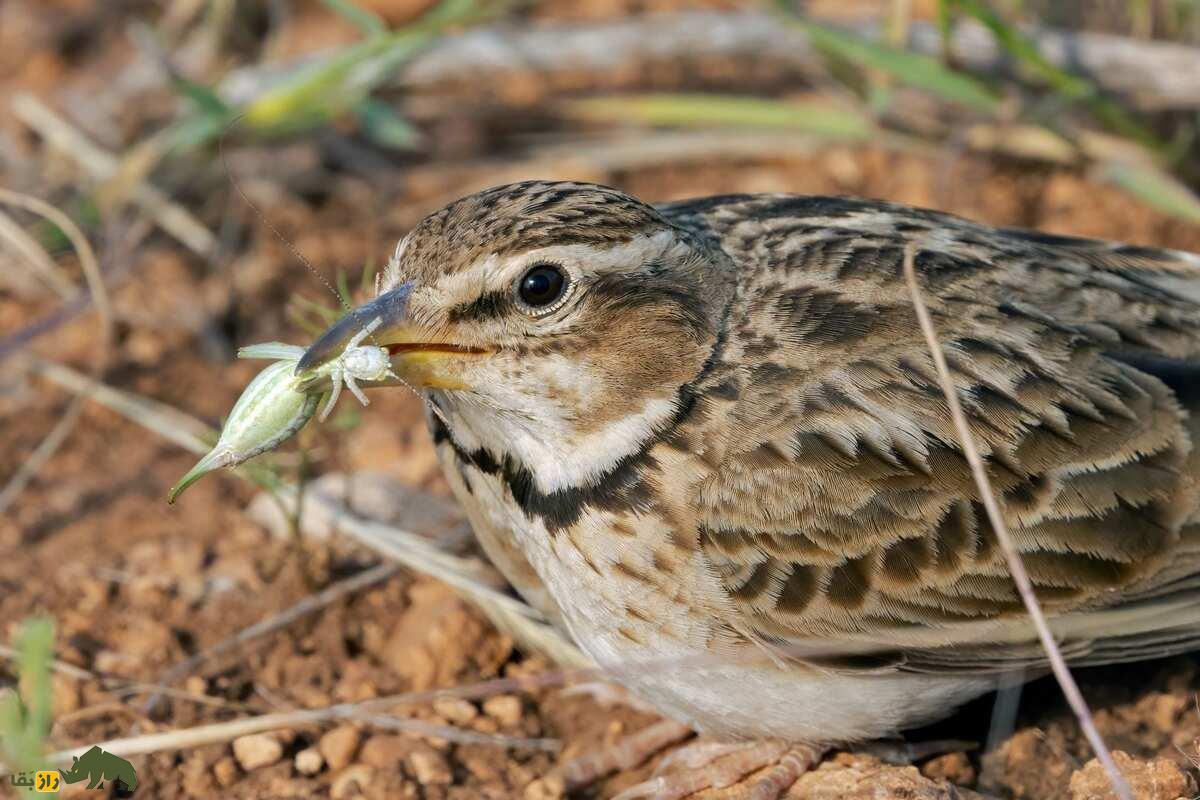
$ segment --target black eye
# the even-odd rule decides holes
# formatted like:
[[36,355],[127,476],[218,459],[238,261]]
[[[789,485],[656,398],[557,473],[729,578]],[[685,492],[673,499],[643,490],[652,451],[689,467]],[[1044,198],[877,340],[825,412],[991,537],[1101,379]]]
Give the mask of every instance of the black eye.
[[518,287],[519,299],[528,306],[537,309],[550,305],[562,297],[567,286],[567,278],[560,267],[550,264],[538,264],[529,269],[520,280]]

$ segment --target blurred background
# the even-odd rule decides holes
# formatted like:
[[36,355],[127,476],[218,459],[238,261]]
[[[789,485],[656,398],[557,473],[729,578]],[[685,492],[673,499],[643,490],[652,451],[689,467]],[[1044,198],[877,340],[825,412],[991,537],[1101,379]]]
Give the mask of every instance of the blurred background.
[[[139,797],[558,797],[563,786],[545,778],[563,757],[645,726],[653,716],[546,687],[450,701],[269,726],[247,738],[220,726],[231,721],[540,672],[572,659],[568,649],[531,644],[532,633],[471,591],[457,592],[427,573],[454,568],[494,593],[504,587],[480,560],[441,479],[415,397],[378,391],[369,410],[344,401],[332,419],[244,471],[206,478],[171,508],[165,492],[212,441],[222,417],[261,364],[235,360],[236,347],[269,340],[306,344],[351,304],[364,300],[397,240],[427,213],[485,186],[531,178],[590,180],[619,187],[651,202],[731,192],[854,194],[937,208],[991,223],[1200,251],[1200,0],[817,0],[793,3],[678,0],[4,0],[0,5],[0,739],[9,768],[41,765],[52,751],[129,736],[205,727],[204,743],[133,746]],[[904,769],[850,754],[815,779],[827,796],[854,797],[855,779],[881,797],[948,797],[951,784],[1001,797],[1086,798],[1098,773],[1054,686],[1038,682],[1021,697],[988,697],[924,735],[978,743]],[[1194,795],[1200,726],[1193,658],[1081,674],[1103,733],[1162,799]],[[612,777],[583,794],[604,798],[645,775],[648,768]]]

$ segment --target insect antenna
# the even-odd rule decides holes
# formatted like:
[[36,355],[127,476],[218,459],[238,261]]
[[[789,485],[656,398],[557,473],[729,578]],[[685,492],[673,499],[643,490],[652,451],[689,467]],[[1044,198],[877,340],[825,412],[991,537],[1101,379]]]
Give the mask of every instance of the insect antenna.
[[218,140],[218,154],[226,176],[234,189],[244,202],[268,229],[309,272],[318,279],[337,300],[344,311],[349,311],[350,307],[348,303],[330,282],[268,218],[246,194],[229,166],[225,150],[225,138],[242,119],[244,115],[239,115],[228,123]]

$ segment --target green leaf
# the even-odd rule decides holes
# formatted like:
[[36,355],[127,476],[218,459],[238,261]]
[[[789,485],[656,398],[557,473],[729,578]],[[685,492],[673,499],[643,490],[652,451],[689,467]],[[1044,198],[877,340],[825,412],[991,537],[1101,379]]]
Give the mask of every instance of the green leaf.
[[372,12],[359,6],[350,0],[322,0],[323,4],[332,11],[356,27],[369,36],[385,33],[387,29],[385,22],[378,16]]
[[1149,164],[1134,164],[1119,162],[1110,162],[1099,166],[1098,176],[1120,187],[1142,201],[1158,210],[1196,224],[1200,224],[1200,198],[1187,187],[1166,173]]
[[999,103],[997,96],[982,82],[969,75],[952,70],[930,56],[893,48],[796,17],[789,12],[787,18],[793,24],[805,31],[813,45],[820,50],[863,67],[880,71],[907,85],[935,94],[945,100],[958,103],[980,111],[991,113],[997,110]]
[[860,113],[820,101],[796,102],[735,95],[689,94],[642,94],[606,96],[567,102],[568,112],[585,119],[600,121],[622,121],[661,126],[725,126],[795,130],[839,140],[859,140],[869,138],[873,132],[872,122]]

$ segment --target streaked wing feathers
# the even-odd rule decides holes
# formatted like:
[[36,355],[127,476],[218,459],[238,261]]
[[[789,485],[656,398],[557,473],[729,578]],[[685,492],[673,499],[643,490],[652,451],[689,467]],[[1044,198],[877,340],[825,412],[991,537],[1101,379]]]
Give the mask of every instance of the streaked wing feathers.
[[[862,200],[760,196],[717,198],[662,209],[678,225],[713,236],[743,270],[716,366],[708,374],[688,440],[701,443],[707,471],[692,489],[701,516],[698,536],[716,577],[754,635],[771,642],[866,639],[904,670],[986,671],[1044,664],[974,488],[901,276],[905,243],[919,241],[916,266],[961,399],[1039,596],[1061,623],[1104,618],[1106,627],[1065,635],[1071,656],[1082,663],[1121,660],[1180,650],[1199,639],[1200,527],[1196,522],[1200,470],[1189,414],[1188,380],[1200,358],[1200,259],[1184,254],[979,226],[947,215]],[[929,628],[950,637],[927,648],[912,634]],[[991,629],[997,620],[1017,626],[1000,637]],[[1191,617],[1157,613],[1167,606],[1187,609]],[[1131,603],[1146,613],[1115,613]]]

